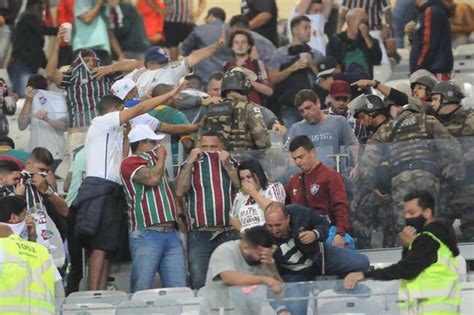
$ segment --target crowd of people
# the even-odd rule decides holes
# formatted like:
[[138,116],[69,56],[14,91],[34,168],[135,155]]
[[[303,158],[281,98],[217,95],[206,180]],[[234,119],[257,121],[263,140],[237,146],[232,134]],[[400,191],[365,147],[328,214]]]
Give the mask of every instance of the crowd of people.
[[[131,292],[153,288],[157,272],[163,287],[204,287],[218,294],[202,302],[202,313],[227,305],[225,286],[265,284],[275,293],[280,293],[283,283],[310,281],[321,275],[347,276],[344,284],[351,289],[364,278],[417,280],[441,256],[450,261],[459,254],[453,228],[455,220],[460,221],[459,241],[474,241],[474,204],[473,161],[474,113],[465,102],[463,87],[450,80],[453,67],[453,47],[473,41],[474,15],[471,6],[451,0],[397,0],[393,14],[389,0],[355,1],[297,0],[287,20],[280,20],[276,0],[242,0],[241,14],[228,18],[224,7],[206,8],[206,1],[152,0],[125,1],[113,0],[58,0],[55,24],[51,16],[50,0],[0,1],[0,46],[7,47],[11,37],[11,54],[0,58],[8,60],[9,81],[0,78],[1,127],[0,150],[0,245],[7,251],[14,261],[42,264],[35,274],[47,282],[39,299],[51,302],[53,284],[62,278],[54,267],[67,239],[67,294],[80,290],[84,247],[88,259],[87,290],[107,290],[112,259],[131,259]],[[374,67],[382,64],[395,66],[401,60],[396,47],[410,47],[410,83],[392,87],[374,78]],[[400,246],[406,247],[401,262],[383,270],[371,270],[368,258],[354,249]],[[13,115],[18,98],[25,99],[18,120],[19,130],[31,130],[26,150],[16,150],[5,115]],[[272,307],[282,314],[305,314],[306,302],[275,303]],[[307,289],[296,286],[285,294],[308,295]],[[54,303],[34,303],[34,308],[50,311]],[[451,273],[440,285],[448,286],[457,281]],[[446,298],[457,299],[456,284]],[[52,49],[44,49],[46,36]],[[25,273],[17,265],[12,272]],[[271,163],[278,158],[284,167]],[[204,25],[194,25],[203,16]],[[411,283],[404,287],[409,297]]]

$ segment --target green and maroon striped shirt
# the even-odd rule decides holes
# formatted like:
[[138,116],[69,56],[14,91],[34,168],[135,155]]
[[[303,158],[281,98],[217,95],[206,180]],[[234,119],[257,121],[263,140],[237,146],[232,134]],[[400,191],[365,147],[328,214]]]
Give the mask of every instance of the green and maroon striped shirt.
[[230,225],[229,218],[229,214],[232,208],[232,201],[234,197],[231,181],[228,174],[223,167],[218,152],[211,153],[203,153],[200,159],[194,163],[192,175],[191,187],[187,196],[187,209],[192,229],[206,226],[210,227],[215,226],[226,226]]
[[[60,88],[67,90],[66,97],[68,106],[69,116],[69,128],[76,128],[90,126],[91,122],[98,114],[97,107],[103,96],[110,94],[110,90],[111,86],[120,75],[109,75],[99,80],[93,78],[92,74],[87,67],[78,56],[71,67],[64,73]],[[97,67],[101,63],[97,61]]]
[[138,155],[132,155],[123,160],[121,166],[121,175],[123,184],[123,188],[127,199],[129,214],[129,223],[130,231],[141,230],[153,225],[172,221],[176,221],[176,205],[174,196],[165,176],[162,177],[162,181],[156,186],[147,186],[136,182],[132,179],[138,171],[143,167],[153,168],[157,162],[157,150],[156,148],[151,151],[145,152]]

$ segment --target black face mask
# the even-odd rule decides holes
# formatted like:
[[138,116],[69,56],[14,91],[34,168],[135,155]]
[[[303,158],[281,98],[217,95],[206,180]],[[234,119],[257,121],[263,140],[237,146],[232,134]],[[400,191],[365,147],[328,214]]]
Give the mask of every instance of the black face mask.
[[423,228],[424,224],[425,224],[426,220],[423,215],[419,215],[418,217],[413,218],[405,219],[405,222],[406,226],[410,226],[414,227],[419,233]]

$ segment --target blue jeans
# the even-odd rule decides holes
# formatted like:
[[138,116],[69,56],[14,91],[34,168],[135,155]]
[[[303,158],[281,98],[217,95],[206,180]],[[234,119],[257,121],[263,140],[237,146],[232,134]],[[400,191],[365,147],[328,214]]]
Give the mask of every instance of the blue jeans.
[[214,232],[193,230],[188,235],[188,250],[189,268],[191,279],[191,286],[193,290],[197,290],[205,285],[207,271],[211,255],[216,248],[223,243],[229,241],[239,239],[239,233],[235,230],[225,231],[212,240],[211,238]]
[[[366,271],[369,269],[370,265],[368,258],[364,255],[357,252],[329,245],[325,245],[325,274],[328,275],[343,277],[351,272]],[[296,297],[303,298],[308,297],[313,287],[311,284],[300,284],[296,282],[309,281],[314,281],[316,277],[320,275],[320,268],[316,268],[316,273],[310,276],[307,274],[288,274],[281,276],[285,282],[285,298],[292,297]],[[271,305],[276,309],[283,304],[291,314],[307,314],[307,308],[308,300],[301,300],[299,301],[287,301],[283,303],[277,301]]]
[[296,107],[292,106],[291,107],[284,105],[280,108],[280,113],[281,119],[283,123],[288,129],[289,130],[293,124],[303,119],[301,115],[298,111]]
[[369,270],[370,264],[367,256],[357,252],[334,246],[329,245],[325,245],[325,274],[328,275],[343,277],[351,272],[364,272]]
[[11,92],[17,93],[21,99],[25,97],[25,91],[26,87],[29,77],[35,73],[33,69],[22,61],[17,59],[13,59],[8,66],[7,70],[9,75],[12,86]]
[[162,287],[186,287],[186,272],[184,251],[182,242],[177,231],[167,232],[161,232],[150,230],[139,230],[130,233],[130,250],[132,259],[131,278],[131,292],[148,289],[152,288],[156,272],[159,271]]
[[395,7],[393,11],[393,22],[392,24],[394,28],[396,41],[397,45],[397,48],[404,48],[404,43],[403,39],[405,35],[404,29],[405,24],[412,20],[415,20],[418,13],[417,7],[416,5],[416,1],[410,0],[397,0]]

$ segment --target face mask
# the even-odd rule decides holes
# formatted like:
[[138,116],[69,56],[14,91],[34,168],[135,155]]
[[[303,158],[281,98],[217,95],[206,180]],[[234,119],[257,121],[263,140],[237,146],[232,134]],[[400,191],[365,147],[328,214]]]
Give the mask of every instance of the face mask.
[[405,222],[406,226],[410,226],[414,227],[419,233],[423,228],[424,224],[425,224],[426,220],[423,215],[419,215],[418,217],[413,218],[405,219]]
[[134,98],[132,99],[131,99],[125,102],[124,105],[126,108],[130,108],[135,106],[136,105],[140,103],[140,99],[138,98]]
[[1,223],[5,225],[6,225],[10,227],[14,234],[26,239],[27,237],[26,224],[26,220],[23,220],[22,222],[14,224],[5,223]]

